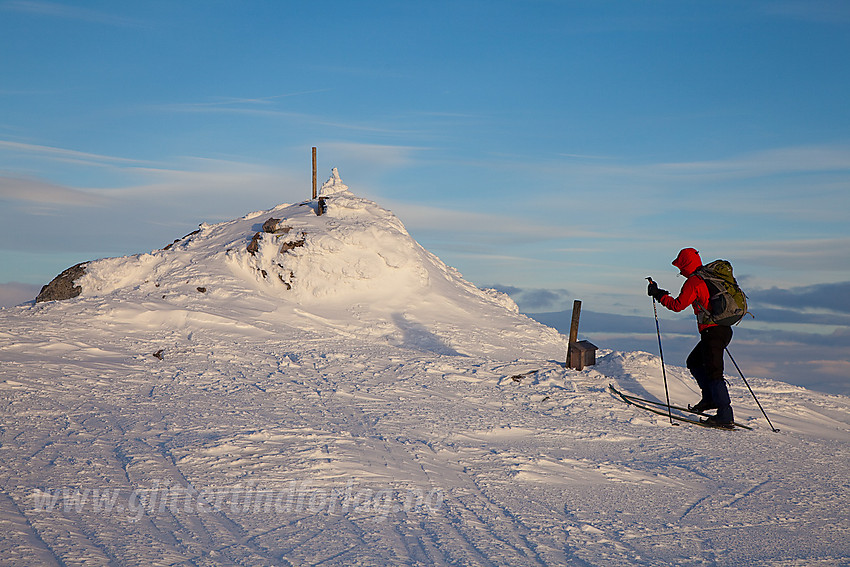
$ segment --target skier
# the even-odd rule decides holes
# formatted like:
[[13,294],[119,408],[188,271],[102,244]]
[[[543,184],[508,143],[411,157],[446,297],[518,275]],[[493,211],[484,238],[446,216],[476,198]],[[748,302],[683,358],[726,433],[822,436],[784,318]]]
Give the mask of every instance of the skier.
[[691,305],[696,315],[700,337],[699,341],[687,358],[686,365],[701,389],[702,397],[691,409],[700,412],[716,408],[716,415],[710,416],[703,422],[716,426],[733,427],[733,413],[730,399],[723,373],[724,367],[724,351],[732,339],[732,329],[728,326],[716,324],[710,321],[709,300],[710,295],[707,285],[695,272],[702,267],[702,261],[697,250],[693,248],[686,248],[681,250],[672,264],[680,270],[680,274],[687,278],[677,298],[672,298],[667,290],[659,289],[654,281],[649,282],[647,293],[662,305],[672,311],[679,312]]

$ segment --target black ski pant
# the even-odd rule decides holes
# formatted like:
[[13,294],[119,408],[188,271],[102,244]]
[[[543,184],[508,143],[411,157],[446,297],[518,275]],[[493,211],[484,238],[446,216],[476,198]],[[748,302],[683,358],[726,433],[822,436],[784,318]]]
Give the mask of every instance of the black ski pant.
[[689,355],[686,363],[689,370],[699,385],[702,392],[703,399],[711,401],[718,408],[717,415],[718,420],[725,421],[732,421],[732,415],[731,402],[723,375],[724,365],[724,351],[730,342],[733,334],[730,326],[711,326],[700,332],[700,340]]

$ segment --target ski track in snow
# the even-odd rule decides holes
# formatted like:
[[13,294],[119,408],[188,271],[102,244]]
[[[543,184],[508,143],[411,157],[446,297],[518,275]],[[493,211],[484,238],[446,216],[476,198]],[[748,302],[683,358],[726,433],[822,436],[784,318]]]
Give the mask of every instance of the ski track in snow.
[[[726,432],[669,424],[666,418],[625,405],[607,392],[608,382],[635,396],[665,399],[659,358],[650,354],[600,351],[597,365],[580,372],[563,368],[564,339],[467,288],[455,273],[410,243],[379,236],[392,266],[404,266],[412,250],[424,259],[393,276],[393,285],[425,278],[439,295],[420,294],[403,309],[393,304],[392,288],[369,289],[369,274],[385,269],[364,251],[355,261],[364,278],[355,301],[290,302],[262,278],[248,279],[243,268],[255,259],[223,253],[237,239],[243,247],[252,235],[235,221],[206,229],[217,251],[199,261],[186,242],[171,256],[111,260],[119,274],[79,299],[0,310],[0,563],[4,565],[545,565],[834,566],[850,564],[850,479],[850,401],[765,379],[748,378],[780,434],[771,432],[740,378],[729,375],[736,418],[755,430]],[[335,250],[380,232],[362,233],[363,212],[352,199],[320,218],[310,213],[291,222],[309,233],[318,224],[354,219],[355,228],[330,244],[332,232],[316,237]],[[696,387],[683,368],[666,365],[671,400],[682,405],[699,399]],[[323,274],[352,272],[327,251]],[[403,227],[380,210],[373,215],[404,239]],[[245,226],[266,220],[259,213],[241,220]],[[454,309],[466,301],[480,306],[465,312]],[[296,284],[310,275],[293,269]]]

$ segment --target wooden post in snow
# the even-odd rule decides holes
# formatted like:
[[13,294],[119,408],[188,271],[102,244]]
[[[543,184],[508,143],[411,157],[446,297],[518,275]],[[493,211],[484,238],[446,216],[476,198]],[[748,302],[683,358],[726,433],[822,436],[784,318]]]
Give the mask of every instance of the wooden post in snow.
[[573,347],[577,342],[578,329],[580,316],[581,304],[581,300],[574,300],[571,323],[566,361],[566,366],[573,369],[575,362],[573,359],[575,351]]
[[581,370],[586,366],[595,365],[595,353],[598,348],[587,340],[579,341],[577,339],[581,307],[581,300],[574,300],[573,310],[566,361],[566,367]]
[[317,148],[312,146],[312,198],[314,201],[317,197]]
[[579,323],[581,307],[581,300],[574,300],[572,315],[570,332],[569,339],[570,344],[577,342],[577,339]]

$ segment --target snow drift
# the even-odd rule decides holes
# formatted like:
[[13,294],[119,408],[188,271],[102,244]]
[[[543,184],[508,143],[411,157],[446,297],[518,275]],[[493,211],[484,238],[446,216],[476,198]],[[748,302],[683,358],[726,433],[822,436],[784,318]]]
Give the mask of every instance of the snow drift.
[[[523,316],[507,296],[475,287],[413,240],[393,213],[351,193],[334,172],[317,201],[285,205],[208,226],[149,254],[91,261],[65,282],[79,297],[0,310],[0,563],[4,565],[693,565],[839,566],[850,562],[850,470],[850,401],[765,379],[749,379],[780,433],[771,433],[742,383],[729,377],[736,418],[754,430],[729,432],[669,424],[667,418],[626,406],[607,393],[607,384],[651,400],[665,399],[660,362],[654,354],[599,351],[598,364],[581,372],[564,369],[565,342],[558,333]],[[699,392],[685,369],[667,363],[670,399],[680,405],[697,400]]]

